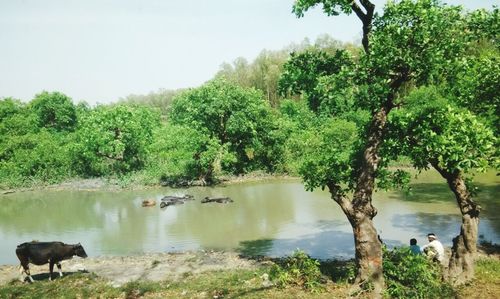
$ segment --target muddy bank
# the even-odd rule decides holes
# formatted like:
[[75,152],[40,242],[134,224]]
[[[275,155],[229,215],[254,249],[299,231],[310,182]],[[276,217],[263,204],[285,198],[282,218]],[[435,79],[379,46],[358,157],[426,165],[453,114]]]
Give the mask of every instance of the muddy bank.
[[[93,273],[100,277],[108,279],[113,286],[120,286],[130,281],[143,280],[157,281],[168,280],[177,280],[182,279],[185,275],[201,273],[207,271],[238,269],[255,269],[263,263],[241,257],[237,253],[231,252],[203,251],[197,251],[193,252],[171,253],[159,253],[120,257],[121,256],[109,257],[92,257],[84,259],[76,258],[62,262],[62,270],[65,275],[81,271]],[[9,265],[2,265],[0,268],[0,286],[20,277],[19,270],[19,266]],[[37,266],[30,264],[30,270],[32,275],[35,280],[48,280],[49,265]],[[53,278],[58,276],[57,268],[55,266]]]
[[[8,189],[0,189],[0,195],[21,192],[37,190],[63,190],[86,191],[109,191],[132,190],[139,190],[163,187],[169,187],[159,183],[155,185],[146,185],[135,182],[124,182],[118,179],[104,178],[80,179],[76,178],[56,184],[48,185],[38,185],[27,187]],[[252,173],[241,176],[222,176],[216,185],[225,185],[242,183],[247,182],[261,181],[273,179],[290,180],[298,180],[301,178],[284,175],[274,175],[256,172],[258,173]],[[183,186],[176,186],[182,188],[198,186],[206,186],[200,181],[192,181],[189,185]]]

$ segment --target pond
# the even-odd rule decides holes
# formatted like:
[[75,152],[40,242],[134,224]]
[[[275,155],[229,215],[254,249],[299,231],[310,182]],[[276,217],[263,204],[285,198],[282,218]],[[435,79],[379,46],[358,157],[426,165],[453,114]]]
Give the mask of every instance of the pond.
[[[244,254],[279,256],[287,255],[299,248],[317,258],[350,258],[354,256],[352,230],[346,218],[337,204],[329,198],[328,192],[319,190],[306,192],[300,180],[271,179],[266,181],[241,183],[215,187],[195,187],[187,189],[160,188],[137,191],[31,191],[0,195],[0,265],[18,263],[14,248],[20,243],[33,240],[46,241],[58,240],[67,243],[82,243],[89,256],[130,255],[151,252],[168,252],[203,249],[210,250],[236,250]],[[408,244],[410,238],[416,237],[420,245],[425,244],[427,232],[435,232],[444,244],[450,246],[452,238],[459,233],[461,217],[453,195],[437,173],[429,171],[419,176],[412,184],[412,193],[392,192],[377,192],[374,196],[374,204],[379,211],[375,223],[382,239],[390,246],[399,246]],[[500,223],[499,206],[500,177],[491,172],[477,176],[478,185],[482,191],[477,198],[484,210],[481,215],[480,230],[481,239],[500,243]],[[143,200],[154,199],[159,203],[164,195],[192,194],[196,200],[165,208],[140,206]],[[206,196],[230,196],[235,202],[227,204],[210,203],[202,204],[199,200]]]

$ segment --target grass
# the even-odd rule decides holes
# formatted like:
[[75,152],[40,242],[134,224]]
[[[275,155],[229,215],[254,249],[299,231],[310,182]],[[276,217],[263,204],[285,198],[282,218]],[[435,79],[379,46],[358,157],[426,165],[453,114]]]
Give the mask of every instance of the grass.
[[475,279],[466,285],[459,288],[458,291],[459,298],[500,298],[500,260],[497,258],[482,258],[476,262],[475,275]]
[[[178,281],[163,281],[159,282],[145,281],[135,281],[116,288],[112,286],[110,282],[91,273],[75,273],[53,281],[43,280],[30,284],[13,281],[6,285],[0,286],[0,298],[251,298],[259,299],[266,298],[347,298],[349,287],[346,274],[340,274],[335,271],[328,272],[322,271],[328,278],[324,284],[324,291],[317,293],[313,293],[297,286],[289,286],[281,288],[266,284],[265,274],[269,272],[271,266],[263,266],[257,270],[244,270],[216,271],[199,274],[188,274]],[[497,298],[500,293],[500,260],[496,258],[483,258],[477,262],[476,271],[476,278],[470,283],[457,289],[458,298]],[[331,266],[336,263],[332,263],[324,266]]]
[[159,282],[143,281],[136,281],[128,283],[120,287],[115,288],[106,280],[90,273],[78,273],[66,276],[60,279],[39,281],[31,284],[13,281],[6,285],[0,287],[0,298],[256,298],[331,298],[332,294],[337,294],[338,299],[344,297],[348,284],[337,285],[330,282],[327,286],[326,291],[318,294],[314,294],[298,287],[291,287],[283,289],[264,285],[264,274],[268,273],[269,267],[263,267],[256,271],[246,270],[216,271],[193,275],[186,275],[181,281],[163,281]]

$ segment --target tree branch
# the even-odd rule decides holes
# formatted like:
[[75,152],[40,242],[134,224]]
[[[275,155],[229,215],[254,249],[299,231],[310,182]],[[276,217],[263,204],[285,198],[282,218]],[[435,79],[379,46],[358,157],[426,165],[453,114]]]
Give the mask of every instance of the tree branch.
[[346,215],[352,215],[353,210],[352,209],[352,205],[350,201],[346,198],[344,193],[339,185],[333,182],[328,182],[327,186],[331,195],[331,198],[336,202],[337,202],[342,209]]
[[351,4],[351,8],[362,22],[363,26],[363,34],[362,43],[365,53],[368,54],[369,52],[369,35],[371,31],[372,27],[372,23],[375,5],[368,0],[360,0],[361,4],[366,11],[365,13],[358,4],[353,0]]

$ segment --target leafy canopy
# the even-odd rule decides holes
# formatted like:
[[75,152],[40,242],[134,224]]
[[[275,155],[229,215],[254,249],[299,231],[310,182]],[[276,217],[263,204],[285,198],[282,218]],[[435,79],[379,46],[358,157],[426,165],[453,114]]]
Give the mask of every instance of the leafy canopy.
[[38,126],[56,130],[56,131],[73,130],[77,122],[76,109],[71,99],[62,93],[56,92],[52,92],[50,93],[45,91],[35,96],[28,107],[33,110],[37,118]]
[[240,87],[222,78],[218,78],[205,84],[198,88],[187,91],[175,98],[168,118],[173,124],[191,127],[216,140],[222,146],[226,146],[229,153],[236,157],[235,163],[228,170],[232,172],[241,173],[253,167],[261,162],[260,166],[267,163],[271,157],[267,153],[265,145],[273,140],[267,140],[269,132],[275,129],[269,105],[263,98],[261,93],[254,89]]
[[405,108],[395,112],[390,119],[390,134],[387,146],[394,155],[406,155],[411,157],[415,167],[419,169],[427,169],[430,163],[450,172],[458,172],[467,173],[473,170],[484,171],[490,166],[498,166],[498,150],[496,146],[498,142],[491,129],[484,124],[473,114],[468,110],[454,106],[450,101],[443,97],[436,88],[422,88],[409,95],[406,100],[407,104]]
[[99,106],[90,112],[84,115],[79,126],[77,143],[74,148],[78,172],[83,175],[92,176],[126,172],[140,169],[145,163],[147,156],[147,147],[151,143],[153,129],[159,125],[159,113],[149,108],[137,106],[116,105],[118,106]]

